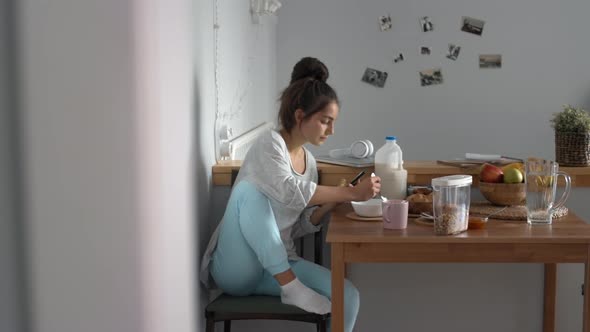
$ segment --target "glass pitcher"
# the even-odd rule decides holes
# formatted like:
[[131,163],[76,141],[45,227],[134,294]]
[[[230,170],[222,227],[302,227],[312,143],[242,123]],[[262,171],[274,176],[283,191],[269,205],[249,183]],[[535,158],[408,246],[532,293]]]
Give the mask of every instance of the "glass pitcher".
[[[558,170],[558,163],[550,160],[531,158],[526,161],[525,166],[526,199],[527,219],[527,224],[551,224],[553,212],[564,204],[569,196],[571,189],[571,177],[566,173]],[[559,175],[563,176],[565,180],[565,185],[564,192],[556,203],[557,183],[557,179]]]

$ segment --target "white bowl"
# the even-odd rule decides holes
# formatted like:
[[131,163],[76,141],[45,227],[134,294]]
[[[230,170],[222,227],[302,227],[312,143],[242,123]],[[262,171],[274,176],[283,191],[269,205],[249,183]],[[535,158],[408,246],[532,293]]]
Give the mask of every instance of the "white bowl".
[[352,201],[351,203],[355,213],[362,217],[377,217],[382,216],[382,200],[374,198],[366,201]]

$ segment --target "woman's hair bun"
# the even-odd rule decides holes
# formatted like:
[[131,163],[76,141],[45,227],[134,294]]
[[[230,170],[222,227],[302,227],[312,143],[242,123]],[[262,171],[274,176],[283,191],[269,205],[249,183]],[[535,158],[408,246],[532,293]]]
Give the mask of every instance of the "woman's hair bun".
[[310,57],[305,57],[298,61],[295,65],[291,77],[291,83],[306,78],[312,78],[324,82],[326,82],[329,76],[328,70],[325,64],[316,58]]

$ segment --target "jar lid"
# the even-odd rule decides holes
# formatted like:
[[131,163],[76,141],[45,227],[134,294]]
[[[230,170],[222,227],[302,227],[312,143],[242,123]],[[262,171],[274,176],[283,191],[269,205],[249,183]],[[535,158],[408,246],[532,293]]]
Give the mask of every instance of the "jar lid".
[[396,140],[396,136],[386,136],[386,140]]
[[472,183],[472,176],[470,175],[450,175],[448,176],[440,177],[432,179],[432,186],[458,186],[471,185]]

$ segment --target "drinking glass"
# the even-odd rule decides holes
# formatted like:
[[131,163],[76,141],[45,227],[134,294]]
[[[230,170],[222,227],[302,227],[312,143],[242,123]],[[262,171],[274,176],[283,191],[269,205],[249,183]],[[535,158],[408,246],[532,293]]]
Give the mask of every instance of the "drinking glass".
[[[531,158],[526,161],[525,166],[526,198],[527,220],[528,224],[552,224],[552,212],[562,206],[569,196],[571,189],[571,181],[570,176],[566,173],[558,170],[558,163],[550,160]],[[565,181],[565,188],[560,198],[556,202],[557,184],[557,179],[560,175],[564,177]]]

